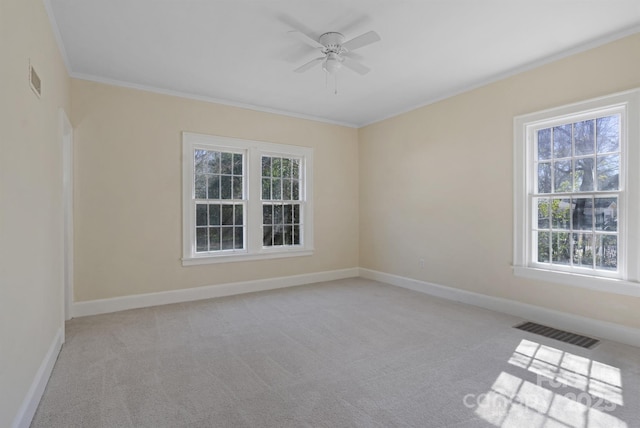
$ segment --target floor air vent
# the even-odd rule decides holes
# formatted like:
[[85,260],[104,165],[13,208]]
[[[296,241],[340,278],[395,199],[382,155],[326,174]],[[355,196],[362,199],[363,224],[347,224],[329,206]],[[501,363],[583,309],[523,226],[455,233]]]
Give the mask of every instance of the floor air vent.
[[589,349],[599,343],[599,340],[561,330],[530,322],[525,322],[521,324],[514,326],[515,328],[557,340],[574,345]]

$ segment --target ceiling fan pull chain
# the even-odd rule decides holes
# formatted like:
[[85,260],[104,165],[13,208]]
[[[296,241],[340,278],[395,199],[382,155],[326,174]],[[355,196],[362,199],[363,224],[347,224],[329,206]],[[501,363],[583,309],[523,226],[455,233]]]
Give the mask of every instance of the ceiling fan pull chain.
[[338,73],[335,73],[334,76],[335,81],[334,86],[334,95],[338,95]]

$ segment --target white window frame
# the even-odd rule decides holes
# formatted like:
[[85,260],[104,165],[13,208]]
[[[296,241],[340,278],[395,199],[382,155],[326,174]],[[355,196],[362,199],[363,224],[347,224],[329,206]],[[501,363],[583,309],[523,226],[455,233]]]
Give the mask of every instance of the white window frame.
[[[183,132],[182,136],[183,206],[183,248],[182,265],[186,266],[226,262],[243,261],[312,255],[314,251],[313,224],[313,148],[193,133]],[[194,153],[196,149],[219,151],[239,152],[244,154],[244,184],[246,207],[244,214],[245,234],[244,232],[245,246],[244,250],[222,250],[218,252],[197,253],[195,235],[195,212]],[[262,238],[261,159],[263,155],[301,158],[300,187],[300,202],[302,206],[302,241],[300,245],[286,246],[263,247]]]
[[[524,278],[557,283],[611,293],[633,296],[640,296],[640,95],[640,88],[628,91],[516,117],[514,119],[514,240],[513,266],[515,275]],[[541,128],[578,121],[583,117],[608,112],[621,113],[621,145],[620,208],[618,216],[619,239],[618,244],[618,272],[614,275],[598,271],[592,273],[579,269],[543,266],[532,259],[535,253],[532,241],[533,216],[532,197],[536,181],[535,160],[535,131]]]

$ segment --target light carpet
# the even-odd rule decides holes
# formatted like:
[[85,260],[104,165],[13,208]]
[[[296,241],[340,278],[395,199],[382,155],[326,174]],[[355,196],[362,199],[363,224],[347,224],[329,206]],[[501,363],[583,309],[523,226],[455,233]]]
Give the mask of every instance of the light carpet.
[[31,426],[35,428],[108,427],[499,427],[640,428],[640,349],[606,341],[590,351],[511,328],[522,319],[359,278],[304,286],[74,319],[67,323],[66,340]]

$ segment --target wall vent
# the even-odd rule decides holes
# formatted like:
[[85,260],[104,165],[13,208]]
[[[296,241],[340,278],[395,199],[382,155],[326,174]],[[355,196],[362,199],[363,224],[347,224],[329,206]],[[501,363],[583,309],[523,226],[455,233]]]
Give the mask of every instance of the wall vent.
[[30,85],[35,94],[39,97],[41,96],[41,80],[37,73],[31,64],[29,64],[29,77]]
[[532,333],[557,340],[577,346],[589,349],[599,343],[599,340],[573,333],[538,324],[531,322],[524,322],[524,323],[514,326],[515,328]]

